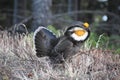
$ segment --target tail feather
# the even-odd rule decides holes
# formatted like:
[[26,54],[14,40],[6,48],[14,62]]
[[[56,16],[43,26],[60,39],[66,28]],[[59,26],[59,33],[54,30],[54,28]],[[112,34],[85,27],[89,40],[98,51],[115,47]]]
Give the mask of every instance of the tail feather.
[[34,42],[36,51],[36,55],[39,57],[47,56],[50,51],[52,47],[51,42],[52,40],[56,39],[56,36],[50,31],[44,27],[39,27],[34,33]]

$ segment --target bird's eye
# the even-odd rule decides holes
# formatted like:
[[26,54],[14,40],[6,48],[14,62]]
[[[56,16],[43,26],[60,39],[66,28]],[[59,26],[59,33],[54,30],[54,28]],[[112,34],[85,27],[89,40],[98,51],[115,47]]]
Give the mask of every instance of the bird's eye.
[[90,27],[88,26],[90,25],[86,22],[82,25],[86,28]]

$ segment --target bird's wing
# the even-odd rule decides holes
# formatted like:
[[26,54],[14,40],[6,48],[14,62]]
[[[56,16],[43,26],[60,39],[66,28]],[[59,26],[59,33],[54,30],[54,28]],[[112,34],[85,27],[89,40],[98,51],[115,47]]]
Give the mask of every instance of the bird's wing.
[[50,31],[44,27],[40,27],[37,29],[36,30],[34,33],[34,41],[36,52],[36,54],[38,57],[47,56],[47,55],[50,51],[51,47],[52,49],[51,41],[55,40],[56,38],[56,36]]
[[[55,55],[56,56],[61,56],[59,55],[63,56],[64,59],[68,57],[66,56],[68,56],[73,52],[71,52],[73,47],[73,43],[69,40],[64,38],[62,39],[60,39],[60,40],[56,46],[54,47],[53,56]],[[52,55],[51,54],[51,56],[52,56]]]

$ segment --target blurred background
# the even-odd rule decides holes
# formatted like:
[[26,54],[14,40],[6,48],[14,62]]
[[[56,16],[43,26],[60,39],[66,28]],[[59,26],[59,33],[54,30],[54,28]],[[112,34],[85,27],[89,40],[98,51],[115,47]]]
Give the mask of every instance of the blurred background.
[[[102,46],[106,47],[104,46],[110,47],[110,49],[117,49],[119,53],[120,49],[120,0],[0,0],[0,30],[2,31],[6,30],[10,31],[16,24],[19,24],[24,23],[26,26],[29,32],[33,32],[37,27],[41,25],[47,27],[47,26],[51,26],[55,27],[56,30],[60,29],[64,29],[65,27],[70,25],[70,24],[75,22],[78,21],[87,22],[92,26],[90,26],[92,33],[93,45],[98,39],[100,35],[104,34]],[[20,28],[19,29],[19,30],[23,30],[24,33],[24,30]]]

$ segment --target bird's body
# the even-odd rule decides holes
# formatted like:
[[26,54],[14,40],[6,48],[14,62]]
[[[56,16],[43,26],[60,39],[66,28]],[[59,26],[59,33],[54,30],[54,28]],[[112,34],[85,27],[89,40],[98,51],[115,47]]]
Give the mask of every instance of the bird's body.
[[82,24],[78,25],[74,25],[69,27],[68,28],[64,34],[64,35],[61,36],[57,38],[52,32],[47,29],[43,27],[40,27],[35,31],[34,36],[34,41],[36,50],[36,54],[38,57],[42,57],[47,56],[50,58],[51,62],[60,63],[64,62],[66,60],[76,54],[80,49],[80,47],[83,43],[89,36],[90,32],[88,28],[84,28],[84,25]]
[[61,37],[60,37],[57,44],[56,44],[48,55],[49,57],[50,55],[50,59],[54,61],[51,62],[55,62],[59,63],[63,62],[67,59],[71,57],[71,56],[76,54],[80,49],[80,45],[81,43],[74,44],[74,43],[69,40],[69,39],[64,36],[63,36]]

